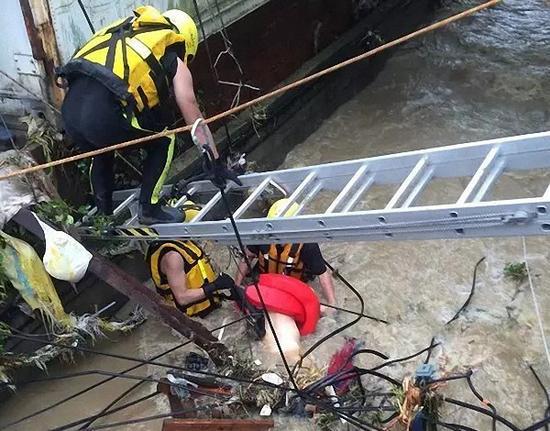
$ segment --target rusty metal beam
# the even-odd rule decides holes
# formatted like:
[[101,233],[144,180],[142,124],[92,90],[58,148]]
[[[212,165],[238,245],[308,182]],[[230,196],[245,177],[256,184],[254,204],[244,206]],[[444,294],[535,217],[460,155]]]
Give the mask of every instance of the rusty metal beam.
[[168,419],[163,422],[162,431],[267,431],[274,428],[274,421],[271,419]]
[[[191,319],[176,309],[164,303],[161,297],[136,279],[102,256],[92,252],[93,257],[87,270],[129,298],[135,301],[148,311],[168,325],[206,351],[215,364],[222,365],[226,363],[230,355],[229,350],[212,335],[210,331],[198,322]],[[42,240],[44,240],[44,234],[33,213],[26,209],[21,209],[12,220]]]

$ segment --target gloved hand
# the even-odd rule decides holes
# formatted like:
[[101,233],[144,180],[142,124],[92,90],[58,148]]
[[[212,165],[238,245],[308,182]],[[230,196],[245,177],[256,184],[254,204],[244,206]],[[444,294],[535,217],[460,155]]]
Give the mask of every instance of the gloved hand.
[[212,161],[210,160],[203,162],[203,170],[207,175],[208,179],[215,185],[220,188],[224,188],[228,180],[233,181],[236,185],[242,186],[242,182],[238,178],[238,174],[230,169],[218,158]]
[[207,298],[211,298],[214,294],[215,295],[224,299],[234,299],[234,291],[236,288],[235,284],[233,280],[230,276],[225,273],[221,273],[215,281],[204,286],[203,289]]

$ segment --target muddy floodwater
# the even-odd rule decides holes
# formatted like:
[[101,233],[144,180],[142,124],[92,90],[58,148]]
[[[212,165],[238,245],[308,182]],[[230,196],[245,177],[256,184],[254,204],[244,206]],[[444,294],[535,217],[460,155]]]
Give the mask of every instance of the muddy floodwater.
[[[428,346],[433,336],[441,344],[431,357],[440,372],[457,372],[474,369],[473,381],[481,394],[494,404],[500,414],[523,428],[543,418],[547,403],[528,366],[533,365],[546,385],[550,387],[550,366],[547,362],[528,284],[515,282],[504,277],[505,264],[524,261],[521,238],[331,244],[321,245],[326,258],[363,294],[367,313],[389,320],[388,325],[365,320],[324,344],[312,356],[320,367],[348,335],[360,338],[366,345],[391,357],[405,356]],[[389,59],[375,81],[336,110],[319,129],[287,155],[284,168],[384,154],[539,131],[550,130],[549,84],[550,2],[510,0],[497,7],[404,46]],[[49,430],[97,412],[137,381],[118,379],[43,414],[10,428],[14,430]],[[79,391],[105,377],[91,376],[27,385],[0,408],[0,424],[15,420]],[[151,319],[129,336],[102,341],[96,348],[146,358],[160,353],[183,341],[172,331]],[[526,238],[528,260],[546,332],[550,334],[550,240],[544,237]],[[540,196],[550,182],[550,172],[539,172],[535,177],[524,175],[507,176],[495,186],[494,197]],[[89,356],[74,358],[74,364],[50,366],[50,376],[87,370],[119,371],[134,365],[128,361]],[[170,411],[162,395],[96,422],[96,426]],[[491,420],[458,407],[446,405],[440,417],[447,422],[460,423],[482,431],[491,429]],[[422,197],[436,203],[461,193],[466,182],[435,182]],[[353,318],[340,313],[320,320],[317,335],[304,339],[305,346]],[[451,382],[441,389],[447,396],[477,404],[464,382]],[[476,290],[470,305],[454,323],[446,325],[470,294],[474,266],[481,257],[487,258],[478,269]],[[358,310],[357,299],[341,284],[335,281],[339,306]],[[205,322],[211,329],[237,316],[228,305]],[[243,348],[242,324],[224,331],[223,342]],[[388,368],[389,374],[399,379],[415,370],[419,359]],[[367,207],[383,202],[391,191],[374,187],[362,205]],[[160,430],[159,419],[143,424],[118,426],[120,430]],[[475,2],[450,2],[438,14],[443,17],[471,5]],[[163,377],[164,369],[146,366],[131,373],[136,376]],[[155,384],[145,383],[122,402],[137,399],[155,390]],[[226,251],[213,249],[214,259],[222,271],[231,263]],[[186,352],[183,348],[161,359],[166,362],[181,363]],[[315,202],[309,210],[324,208],[332,197],[327,195]],[[311,425],[290,422],[286,429],[314,429]],[[373,363],[372,356],[359,359],[360,366]],[[250,342],[251,351],[260,358],[259,347]]]

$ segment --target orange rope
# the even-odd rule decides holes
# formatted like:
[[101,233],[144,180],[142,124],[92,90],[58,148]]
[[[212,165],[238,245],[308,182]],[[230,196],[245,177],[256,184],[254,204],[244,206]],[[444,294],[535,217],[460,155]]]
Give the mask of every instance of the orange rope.
[[[238,106],[204,120],[206,125],[239,112],[251,106],[279,95],[324,76],[377,54],[385,50],[435,30],[497,4],[502,0],[491,0],[487,2],[425,27],[389,42],[364,53],[305,77]],[[191,125],[167,130],[148,136],[124,142],[114,145],[57,160],[16,171],[0,176],[0,180],[4,180],[87,158],[113,151],[144,143],[155,139],[191,130]]]

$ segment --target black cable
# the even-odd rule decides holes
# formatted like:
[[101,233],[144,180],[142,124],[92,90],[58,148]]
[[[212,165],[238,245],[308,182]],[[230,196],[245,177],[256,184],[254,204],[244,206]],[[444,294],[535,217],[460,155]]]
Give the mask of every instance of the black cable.
[[423,349],[420,351],[408,356],[388,361],[375,367],[370,369],[372,371],[378,370],[385,367],[395,363],[407,361],[411,359],[421,355],[426,352],[440,345],[440,343],[436,343],[436,344],[428,346],[428,347]]
[[133,406],[139,403],[147,400],[156,396],[161,393],[158,391],[154,391],[154,392],[122,405],[115,408],[107,412],[103,411],[100,413],[78,420],[62,426],[51,429],[50,431],[64,431],[79,425],[84,424],[80,429],[88,429],[91,424],[98,419],[102,418],[120,411]]
[[441,421],[430,421],[430,423],[432,423],[436,425],[439,425],[445,428],[455,431],[480,431],[476,429],[471,427],[459,424],[450,423],[446,423]]
[[[310,354],[321,345],[328,340],[333,337],[342,332],[348,328],[358,323],[361,319],[364,312],[365,305],[363,299],[361,295],[341,274],[337,273],[337,275],[342,282],[347,286],[358,299],[360,303],[361,307],[361,311],[357,318],[348,323],[333,331],[316,342],[310,347],[300,356],[300,360],[297,365],[301,365],[302,361]],[[333,267],[323,258],[323,261],[328,268],[334,273],[336,272]]]
[[83,12],[85,18],[92,33],[95,34],[96,31],[85,7],[83,4],[82,0],[78,0],[78,3],[82,12]]
[[452,322],[457,319],[470,303],[475,291],[477,272],[479,266],[485,259],[485,257],[482,257],[476,264],[474,268],[472,284],[470,292],[468,297],[464,304],[461,307],[456,313],[453,318],[446,323],[446,325],[450,324]]
[[213,63],[211,54],[207,40],[207,38],[203,23],[202,18],[197,1],[198,0],[193,0],[194,7],[197,17],[205,46],[205,48],[209,62],[210,67],[213,74],[217,82],[219,79],[218,75]]
[[[271,330],[285,368],[289,376],[289,378],[295,389],[299,392],[298,386],[282,349],[280,342],[272,321],[270,317],[262,294],[256,279],[254,279],[254,286],[258,295],[266,320]],[[219,187],[224,206],[229,218],[238,244],[248,269],[249,273],[252,273],[252,266],[241,237],[225,193],[224,187]],[[208,157],[207,152],[203,156]]]
[[[548,391],[540,378],[536,372],[532,365],[529,365],[529,369],[530,369],[537,382],[541,388],[543,392],[547,402],[547,407],[544,415],[545,419],[549,417],[550,415],[550,395]],[[548,423],[547,423],[543,426],[545,427],[545,431],[549,431],[550,427]]]
[[84,419],[83,422],[86,422],[78,430],[84,430],[90,426],[95,420],[108,414],[111,414],[116,409],[109,410],[120,401],[140,386],[145,382],[141,381],[133,385],[117,397],[112,401],[98,413],[89,417]]
[[523,431],[535,431],[550,424],[550,416],[547,416],[546,418],[524,429]]
[[[321,388],[332,385],[334,380],[341,375],[341,373],[350,370],[340,370],[313,383],[307,386],[304,391],[310,392],[314,392]],[[382,353],[372,349],[361,349],[351,354],[344,366],[344,367],[357,355],[366,353],[375,355],[384,359],[388,359],[388,357]]]
[[320,305],[340,311],[345,312],[349,314],[353,314],[357,316],[362,316],[362,317],[381,323],[388,324],[390,323],[386,320],[382,319],[366,314],[336,306],[321,302],[320,301]]
[[[484,409],[475,405],[461,401],[446,397],[442,399],[448,403],[469,409],[485,415],[496,419],[498,423],[499,422],[506,426],[510,429],[514,431],[522,431],[521,429],[506,419],[499,415],[492,412],[492,411]],[[538,428],[534,428],[533,430],[523,430],[526,431],[532,431]]]
[[430,360],[433,349],[435,347],[434,343],[435,341],[435,337],[432,337],[431,341],[430,342],[430,347],[431,347],[427,354],[426,358],[424,362],[424,364],[427,364],[429,361]]
[[472,373],[471,369],[467,378],[466,377],[468,385],[471,391],[478,400],[483,404],[488,406],[495,416],[494,417],[493,415],[492,427],[492,431],[496,431],[496,421],[495,417],[497,415],[497,411],[495,407],[482,396],[475,388],[471,379],[473,372]]
[[[146,377],[124,373],[118,373],[98,369],[88,370],[84,372],[74,373],[68,375],[47,377],[42,379],[37,379],[31,383],[38,382],[47,381],[78,377],[86,375],[95,375],[93,374],[108,376],[131,380],[137,380],[141,382],[160,383],[175,387],[181,387],[181,384],[165,381],[151,377]],[[216,398],[224,397],[221,395],[217,395],[205,392],[191,387],[185,388],[190,392],[196,393],[200,395]]]
[[183,415],[189,413],[194,413],[199,411],[210,410],[210,407],[200,407],[195,409],[184,409],[173,412],[148,416],[130,420],[96,426],[88,430],[90,431],[99,430],[117,427],[136,424],[146,422],[153,420]]
[[[21,418],[4,425],[0,425],[0,430],[13,426],[53,409],[98,387],[115,379],[117,377],[109,377],[77,392],[65,398],[47,406]],[[130,372],[171,353],[174,351],[193,343],[190,339],[189,341],[179,344],[143,362],[122,371],[123,374]],[[211,333],[216,331],[232,325],[237,322],[243,320],[242,318],[213,329]],[[32,341],[41,341],[32,339]]]
[[[196,13],[203,39],[211,71],[219,88],[220,87],[219,78],[218,74],[213,62],[207,38],[198,4],[197,0],[193,0],[194,8]],[[224,121],[224,127],[229,147],[231,150],[231,139],[227,125],[227,121]]]
[[[204,371],[197,370],[162,362],[145,360],[130,356],[103,352],[81,347],[63,345],[58,343],[54,343],[50,341],[32,340],[47,345],[49,344],[56,345],[77,351],[81,351],[85,353],[89,353],[112,358],[121,359],[134,362],[138,362],[142,365],[148,365],[157,366],[170,369],[194,373],[216,378],[229,380],[241,383],[254,384],[258,386],[298,391],[289,387],[279,386],[266,382],[247,379]],[[51,376],[29,382],[43,381],[59,379],[63,378],[65,376]],[[91,373],[88,371],[85,372],[68,374],[66,378],[75,377],[80,374],[85,375]],[[13,336],[25,339],[25,337],[17,336]],[[120,373],[116,373],[123,376],[124,372]]]
[[461,374],[453,375],[441,378],[430,380],[429,380],[428,384],[440,383],[445,382],[456,380],[467,379],[471,374],[471,370],[470,372],[463,374]]

